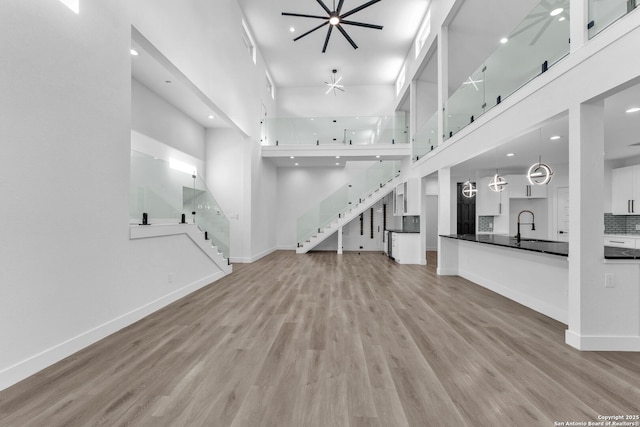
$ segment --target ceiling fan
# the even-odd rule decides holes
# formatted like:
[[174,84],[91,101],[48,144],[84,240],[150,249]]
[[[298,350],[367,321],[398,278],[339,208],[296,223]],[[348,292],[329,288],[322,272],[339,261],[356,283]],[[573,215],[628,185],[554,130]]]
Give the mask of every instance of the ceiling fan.
[[[530,29],[539,25],[540,26],[528,45],[532,46],[535,45],[551,24],[556,20],[563,21],[568,18],[568,10],[569,2],[566,0],[555,0],[552,4],[551,0],[542,0],[540,3],[540,7],[537,7],[538,11],[530,13],[523,21],[523,25],[509,36],[512,38]],[[526,25],[524,21],[528,21]]]
[[327,25],[329,25],[322,51],[324,54],[327,48],[330,36],[334,27],[338,29],[351,45],[355,49],[359,48],[342,26],[342,24],[351,25],[382,30],[383,26],[347,20],[345,18],[382,0],[372,0],[345,13],[341,13],[344,2],[344,0],[339,1],[336,9],[335,0],[333,2],[333,11],[329,9],[325,3],[321,0],[316,0],[324,10],[328,16],[324,16],[303,14],[282,12],[282,15],[289,16],[312,18],[317,19],[321,19],[326,21],[307,32],[295,38],[294,42],[317,30]]

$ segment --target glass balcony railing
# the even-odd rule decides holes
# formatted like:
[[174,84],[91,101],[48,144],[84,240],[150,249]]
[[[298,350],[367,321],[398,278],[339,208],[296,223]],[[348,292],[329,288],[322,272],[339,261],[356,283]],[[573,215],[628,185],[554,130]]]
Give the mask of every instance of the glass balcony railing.
[[412,158],[415,162],[438,146],[438,112],[436,111],[426,123],[420,127],[420,128],[413,137]]
[[388,162],[378,162],[371,166],[367,170],[323,200],[316,206],[297,219],[297,241],[300,245],[344,214],[374,191],[382,186],[400,173],[400,161],[390,161]]
[[207,232],[208,236],[228,260],[230,253],[230,227],[229,220],[207,188],[203,180],[198,175],[194,180],[193,175],[171,168],[169,162],[135,151],[131,151],[130,217],[136,222],[140,222],[144,212],[148,215],[148,223],[180,223],[183,213],[187,222],[196,223],[201,230]]
[[640,0],[589,0],[588,9],[589,22],[588,27],[588,36],[591,38],[620,18],[634,10],[640,2]]
[[569,53],[569,0],[559,0],[552,5],[545,1],[540,2],[524,19],[508,37],[506,41],[474,72],[464,81],[460,87],[448,100],[445,105],[444,124],[444,138],[448,139],[531,80],[542,73]]
[[388,116],[358,117],[326,117],[304,118],[267,118],[264,122],[266,136],[262,143],[266,145],[344,145],[397,144],[408,143],[408,132],[406,114],[403,112],[399,112],[394,115]]

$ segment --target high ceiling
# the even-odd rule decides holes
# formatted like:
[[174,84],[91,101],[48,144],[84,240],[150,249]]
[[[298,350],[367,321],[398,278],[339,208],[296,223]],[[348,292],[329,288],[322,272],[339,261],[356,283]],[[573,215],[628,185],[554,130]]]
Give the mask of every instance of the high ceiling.
[[[326,53],[322,53],[327,31],[327,25],[295,42],[292,40],[324,22],[319,19],[283,16],[282,12],[325,16],[325,12],[317,0],[238,0],[244,13],[276,86],[281,87],[313,86],[322,85],[329,80],[332,69],[337,69],[345,84],[372,85],[393,84],[397,78],[405,58],[412,44],[429,5],[428,0],[382,0],[349,16],[348,20],[384,26],[382,30],[342,25],[358,47],[355,51],[344,36],[337,31],[332,32]],[[346,12],[365,4],[368,0],[344,0],[342,12]],[[323,0],[330,10],[334,10],[334,0]]]

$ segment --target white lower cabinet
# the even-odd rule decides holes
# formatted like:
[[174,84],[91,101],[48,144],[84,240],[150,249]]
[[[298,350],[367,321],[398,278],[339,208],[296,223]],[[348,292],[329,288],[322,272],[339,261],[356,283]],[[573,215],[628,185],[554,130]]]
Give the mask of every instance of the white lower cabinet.
[[640,244],[638,244],[638,239],[633,237],[610,235],[605,235],[604,240],[604,245],[606,246],[624,248],[635,249],[640,247]]
[[392,255],[395,261],[401,264],[420,264],[421,261],[420,256],[420,233],[398,233],[395,232],[391,233],[392,245]]

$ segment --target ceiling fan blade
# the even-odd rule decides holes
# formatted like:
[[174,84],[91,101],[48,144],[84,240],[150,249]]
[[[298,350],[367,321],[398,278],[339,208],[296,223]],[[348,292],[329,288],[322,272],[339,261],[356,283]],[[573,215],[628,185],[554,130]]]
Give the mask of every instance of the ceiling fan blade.
[[384,26],[370,24],[357,22],[344,20],[341,20],[341,24],[344,24],[357,26],[369,28],[382,30]]
[[553,18],[549,18],[547,22],[541,28],[536,35],[529,44],[531,46],[535,45],[540,37],[543,35],[546,30],[551,24],[553,22]]
[[340,24],[336,25],[336,26],[338,29],[348,41],[351,44],[354,49],[357,49],[358,47],[355,43],[347,33],[342,27]]
[[356,8],[351,10],[340,16],[341,19],[349,16],[357,12],[374,4],[382,0],[372,0]]
[[292,13],[282,12],[282,15],[287,16],[301,17],[312,18],[324,19],[328,19],[328,17],[326,16],[321,16],[304,14]]
[[326,12],[327,14],[331,15],[331,10],[326,6],[322,0],[317,0],[317,1],[322,7]]
[[293,39],[296,41],[305,36],[311,33],[328,24],[329,22],[327,21],[322,24],[314,28],[299,36]]
[[509,38],[513,38],[545,20],[548,16],[543,16],[528,24],[523,27],[522,27],[510,34]]
[[330,25],[328,29],[324,44],[323,46],[322,53],[325,53],[327,48],[330,37],[333,28],[334,27]]
[[339,0],[338,6],[336,10],[336,12],[339,16],[344,2],[344,0]]

